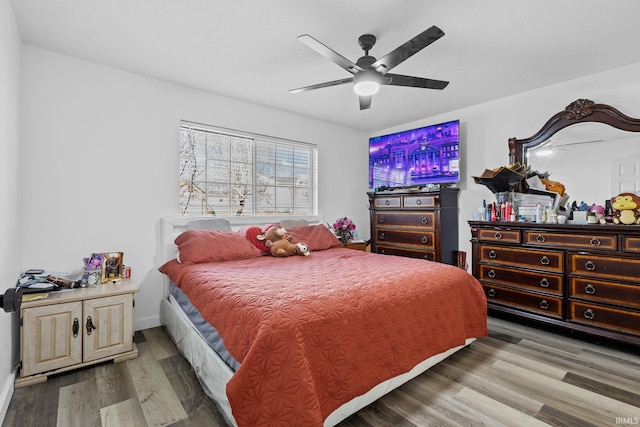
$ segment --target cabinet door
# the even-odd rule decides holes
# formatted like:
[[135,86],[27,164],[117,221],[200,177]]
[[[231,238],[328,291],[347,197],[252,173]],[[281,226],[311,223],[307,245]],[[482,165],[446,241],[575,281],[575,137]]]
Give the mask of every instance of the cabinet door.
[[21,351],[22,365],[21,376],[26,376],[82,363],[82,302],[72,302],[68,303],[23,309],[23,324],[21,330],[22,337],[21,342]]
[[86,362],[114,355],[132,350],[133,346],[133,294],[128,294],[89,300],[84,301],[84,320],[82,325],[84,336],[84,361]]

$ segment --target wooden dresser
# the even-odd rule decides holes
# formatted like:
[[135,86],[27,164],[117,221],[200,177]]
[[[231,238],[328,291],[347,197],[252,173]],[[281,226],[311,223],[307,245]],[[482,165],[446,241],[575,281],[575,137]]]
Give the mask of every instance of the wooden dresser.
[[455,265],[458,246],[458,209],[457,202],[458,188],[446,188],[435,191],[390,191],[369,193],[371,238],[371,252],[425,259]]
[[490,311],[505,313],[640,346],[640,226],[610,225],[572,225],[470,221],[472,240],[472,274],[481,281],[487,297]]

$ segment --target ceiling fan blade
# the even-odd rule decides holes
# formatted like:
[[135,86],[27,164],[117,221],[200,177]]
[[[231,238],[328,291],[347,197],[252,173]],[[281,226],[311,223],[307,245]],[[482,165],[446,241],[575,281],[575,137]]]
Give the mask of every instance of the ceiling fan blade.
[[323,88],[340,85],[342,84],[353,83],[353,78],[347,78],[343,79],[317,84],[289,90],[290,93],[297,93]]
[[382,84],[397,86],[416,87],[421,88],[436,89],[441,90],[445,88],[450,83],[447,81],[436,80],[418,77],[394,74],[387,74],[383,77],[391,79],[383,79]]
[[363,69],[317,40],[308,34],[305,34],[298,37],[299,40],[320,54],[352,74],[356,74],[358,72],[363,71]]
[[440,38],[445,34],[441,29],[436,26],[432,26],[426,30],[405,43],[376,61],[370,66],[383,74],[387,73],[393,68]]
[[361,110],[369,109],[371,105],[372,96],[359,96],[360,111]]

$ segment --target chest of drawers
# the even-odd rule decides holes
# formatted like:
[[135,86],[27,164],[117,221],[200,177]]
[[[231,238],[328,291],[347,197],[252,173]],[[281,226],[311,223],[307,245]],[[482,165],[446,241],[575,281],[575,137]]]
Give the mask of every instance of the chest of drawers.
[[472,273],[483,285],[488,300],[489,310],[551,324],[573,330],[633,344],[640,345],[640,227],[620,225],[571,225],[523,223],[498,223],[470,221],[472,240]]
[[458,188],[447,188],[436,191],[425,192],[421,191],[397,191],[369,193],[371,237],[371,251],[384,254],[406,256],[451,264],[455,264],[458,241],[458,213],[457,202]]

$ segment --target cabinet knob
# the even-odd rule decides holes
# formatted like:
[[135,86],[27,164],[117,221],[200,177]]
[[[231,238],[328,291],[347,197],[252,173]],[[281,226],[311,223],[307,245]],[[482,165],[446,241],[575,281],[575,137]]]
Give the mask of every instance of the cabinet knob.
[[584,317],[590,320],[594,319],[595,315],[595,313],[590,309],[586,309],[583,314]]
[[379,219],[379,223],[384,223],[385,220],[383,216],[380,216]]
[[591,271],[595,270],[596,266],[594,262],[590,260],[586,262],[585,263],[585,269]]
[[488,254],[489,258],[494,259],[497,257],[497,253],[493,250],[490,250]]
[[487,276],[490,278],[495,278],[496,276],[496,274],[494,270],[492,269],[487,272]]
[[493,289],[489,289],[488,292],[488,296],[493,298],[494,297],[496,296],[496,291]]
[[541,264],[544,265],[549,265],[550,263],[550,261],[548,257],[547,256],[543,256],[540,261]]
[[590,244],[593,246],[598,246],[602,243],[601,242],[597,237],[595,237],[590,240]]
[[548,304],[547,300],[542,300],[540,303],[540,308],[547,310],[549,307],[549,302]]
[[386,206],[390,205],[390,201],[389,200],[385,200],[385,205],[388,205]]
[[379,234],[379,240],[384,240],[385,236],[385,234],[386,233],[382,232],[380,233]]
[[416,200],[416,205],[421,205],[422,201],[419,199]]
[[422,243],[424,244],[428,243],[428,238],[425,236],[423,236],[421,240]]
[[428,218],[426,217],[424,217],[421,219],[421,223],[425,225],[429,224],[428,223]]
[[585,292],[588,294],[595,294],[596,290],[596,288],[591,284],[587,284],[585,287]]
[[546,239],[544,235],[540,234],[536,237],[536,241],[539,243],[544,243]]
[[73,337],[76,338],[77,338],[79,330],[79,321],[77,317],[75,317],[73,323],[72,327]]
[[97,329],[96,328],[94,324],[93,325],[91,316],[87,316],[86,327],[87,335],[91,335],[93,330]]
[[540,286],[544,288],[548,288],[550,284],[548,279],[545,277],[540,280]]
[[495,234],[495,239],[498,240],[502,239],[503,235],[501,234],[503,233],[497,232]]

